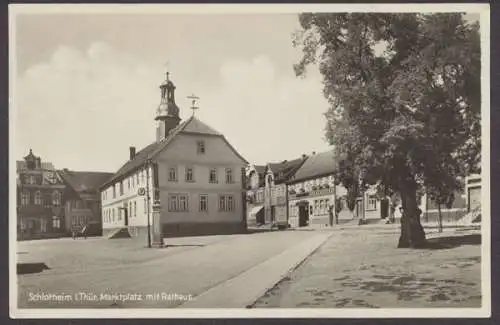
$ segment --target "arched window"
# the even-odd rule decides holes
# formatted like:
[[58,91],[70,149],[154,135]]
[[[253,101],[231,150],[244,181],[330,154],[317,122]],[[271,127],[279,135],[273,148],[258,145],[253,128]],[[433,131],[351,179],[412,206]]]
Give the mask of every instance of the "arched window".
[[35,199],[34,200],[36,205],[42,205],[42,196],[40,191],[36,191],[35,195]]
[[52,195],[52,202],[54,207],[59,207],[61,204],[61,193],[57,191],[54,191]]
[[26,191],[23,191],[21,194],[21,204],[22,206],[26,206],[29,205],[30,201],[30,193]]

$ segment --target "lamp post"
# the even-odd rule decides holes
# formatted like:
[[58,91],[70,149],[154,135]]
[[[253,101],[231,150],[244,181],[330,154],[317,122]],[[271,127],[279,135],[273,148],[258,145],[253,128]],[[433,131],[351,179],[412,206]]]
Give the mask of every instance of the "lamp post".
[[147,215],[147,232],[148,244],[148,248],[151,248],[151,232],[150,211],[150,201],[149,180],[149,169],[151,165],[151,160],[147,159],[145,164],[146,168],[146,193],[147,211],[146,209]]

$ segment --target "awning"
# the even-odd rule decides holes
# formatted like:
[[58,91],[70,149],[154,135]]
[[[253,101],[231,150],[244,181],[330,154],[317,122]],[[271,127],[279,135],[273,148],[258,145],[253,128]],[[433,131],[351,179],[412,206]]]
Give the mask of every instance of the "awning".
[[254,216],[258,214],[264,207],[265,206],[255,206],[257,207],[253,207],[250,211],[250,216]]

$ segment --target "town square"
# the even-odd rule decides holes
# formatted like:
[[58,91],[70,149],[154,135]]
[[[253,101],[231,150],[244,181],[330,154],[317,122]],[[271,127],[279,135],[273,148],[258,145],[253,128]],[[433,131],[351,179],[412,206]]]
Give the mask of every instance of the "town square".
[[400,12],[315,11],[301,10],[292,13],[200,14],[157,12],[46,12],[29,15],[29,5],[13,8],[10,21],[15,32],[15,92],[13,104],[16,115],[11,199],[15,202],[10,218],[15,293],[10,312],[74,310],[90,309],[238,309],[268,312],[278,309],[373,310],[451,310],[471,309],[487,314],[490,307],[485,234],[489,235],[489,171],[483,159],[489,143],[484,141],[485,87],[481,72],[485,69],[482,19],[488,14],[488,6],[464,7],[464,11]]

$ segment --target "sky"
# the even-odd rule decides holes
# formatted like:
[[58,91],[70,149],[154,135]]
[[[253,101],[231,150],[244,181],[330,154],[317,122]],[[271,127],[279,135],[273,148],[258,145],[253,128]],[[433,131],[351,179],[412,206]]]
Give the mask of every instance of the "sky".
[[317,69],[310,69],[305,78],[296,78],[292,65],[300,60],[301,52],[292,46],[292,33],[299,28],[297,14],[186,15],[146,14],[59,14],[16,15],[15,36],[16,72],[15,93],[15,155],[19,161],[30,149],[44,161],[50,161],[59,169],[65,168],[84,171],[116,171],[128,158],[130,145],[139,150],[155,140],[155,112],[160,101],[159,85],[164,79],[166,62],[176,87],[176,99],[183,120],[191,115],[189,95],[193,93],[200,97],[198,118],[225,135],[229,142],[252,164],[290,160],[306,154],[328,150],[329,146],[324,139],[325,113],[328,107],[322,92],[322,81]]

